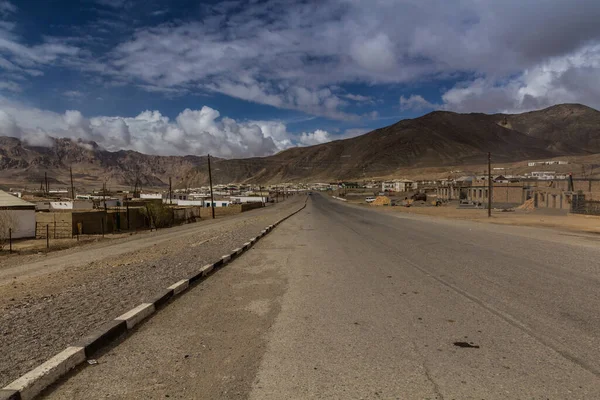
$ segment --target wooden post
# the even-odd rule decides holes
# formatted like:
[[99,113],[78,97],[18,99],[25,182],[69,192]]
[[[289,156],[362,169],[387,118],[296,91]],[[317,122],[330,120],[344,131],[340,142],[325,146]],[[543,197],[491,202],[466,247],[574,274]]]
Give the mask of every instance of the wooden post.
[[75,196],[73,180],[72,167],[70,167],[70,178],[71,186],[72,198],[73,202],[75,200]]
[[47,245],[47,249],[49,249],[49,226],[47,223],[46,228],[46,237]]
[[209,181],[210,189],[211,203],[212,219],[215,219],[214,200],[213,193],[212,177],[210,159],[210,154],[208,154],[208,163]]
[[12,253],[12,228],[9,228],[9,254]]
[[488,217],[491,217],[492,203],[492,185],[491,166],[491,154],[492,153],[488,152]]

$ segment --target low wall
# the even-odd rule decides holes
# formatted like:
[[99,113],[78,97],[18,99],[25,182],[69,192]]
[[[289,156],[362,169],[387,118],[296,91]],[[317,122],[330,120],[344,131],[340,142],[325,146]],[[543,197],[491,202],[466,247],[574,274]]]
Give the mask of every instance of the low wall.
[[53,239],[68,238],[72,237],[72,212],[36,212],[35,217],[36,222],[35,237],[38,238],[46,238],[48,233],[49,237]]
[[[51,239],[71,238],[78,234],[87,235],[94,235],[107,234],[122,231],[129,231],[150,229],[150,222],[143,207],[131,207],[127,208],[121,207],[121,209],[84,211],[74,211],[70,210],[51,212],[35,212],[35,238],[46,238],[46,226],[48,226],[48,232]],[[169,225],[194,222],[199,219],[212,218],[211,207],[172,207]],[[247,203],[215,208],[215,216],[221,216],[232,215],[262,207],[262,203]]]
[[243,212],[248,211],[254,209],[261,208],[263,207],[263,203],[261,202],[253,202],[251,203],[247,203],[241,204],[241,212]]
[[[254,209],[263,207],[262,203],[246,203],[244,204],[238,204],[232,205],[225,207],[215,207],[215,216],[222,216],[238,214],[242,212],[248,211]],[[210,207],[202,207],[201,210],[201,218],[211,218],[212,214]]]

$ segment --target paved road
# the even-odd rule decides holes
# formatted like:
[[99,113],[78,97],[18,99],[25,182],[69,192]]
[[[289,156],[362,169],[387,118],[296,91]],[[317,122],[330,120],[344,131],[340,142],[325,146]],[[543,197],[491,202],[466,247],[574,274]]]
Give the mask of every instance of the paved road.
[[46,394],[49,399],[110,398],[155,399],[163,398],[325,399],[600,399],[600,247],[588,239],[561,235],[548,230],[433,221],[354,208],[314,194],[304,211],[284,223],[245,255],[168,306],[121,343],[99,358],[99,365],[86,367]]

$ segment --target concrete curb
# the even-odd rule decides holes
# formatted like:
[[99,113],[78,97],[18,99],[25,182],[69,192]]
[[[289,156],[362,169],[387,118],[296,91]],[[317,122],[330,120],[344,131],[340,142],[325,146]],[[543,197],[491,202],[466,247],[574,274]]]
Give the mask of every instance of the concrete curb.
[[111,321],[104,324],[81,339],[73,346],[69,347],[19,378],[0,390],[0,400],[29,400],[34,398],[46,388],[57,381],[69,371],[92,357],[95,353],[150,317],[170,300],[184,292],[193,284],[202,280],[208,276],[215,270],[223,267],[242,254],[252,248],[254,244],[277,226],[287,219],[301,211],[306,207],[308,195],[302,207],[273,224],[266,227],[258,236],[251,239],[240,248],[235,249],[231,254],[225,255],[219,260],[212,264],[205,265],[191,277],[177,282],[167,288],[164,292],[157,295],[152,301],[141,304]]

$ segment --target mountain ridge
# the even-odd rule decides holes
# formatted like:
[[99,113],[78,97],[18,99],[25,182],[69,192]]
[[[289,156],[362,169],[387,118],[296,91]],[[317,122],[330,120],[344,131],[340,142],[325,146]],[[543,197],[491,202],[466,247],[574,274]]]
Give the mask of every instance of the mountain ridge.
[[[540,110],[517,114],[489,114],[477,113],[461,114],[448,111],[435,111],[414,119],[405,119],[353,138],[337,140],[312,146],[290,148],[270,156],[239,159],[214,159],[213,180],[218,183],[241,182],[259,182],[263,183],[320,180],[355,179],[390,175],[401,169],[486,163],[488,151],[493,153],[494,162],[509,162],[525,160],[600,153],[600,111],[578,104],[561,104]],[[78,182],[83,185],[100,186],[105,180],[120,186],[166,186],[171,176],[176,187],[199,186],[208,183],[206,156],[167,156],[147,155],[132,150],[108,151],[91,142],[54,139],[51,147],[30,146],[16,138],[0,137],[0,181],[39,183],[46,172],[58,183],[66,184],[70,165]]]

